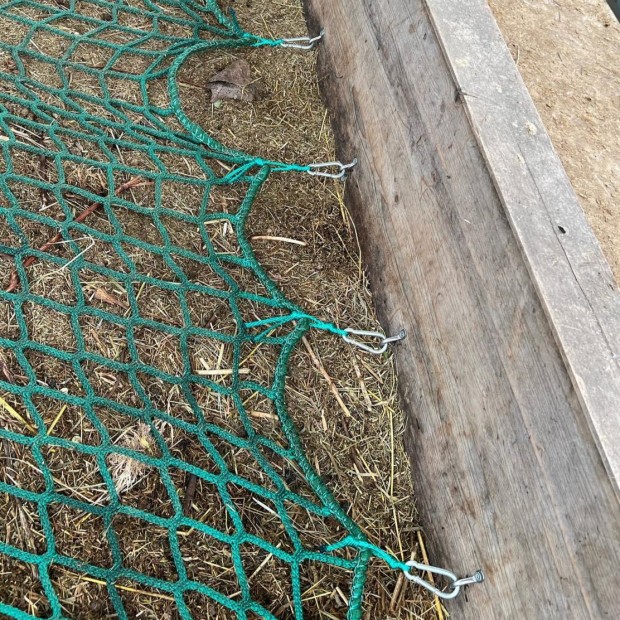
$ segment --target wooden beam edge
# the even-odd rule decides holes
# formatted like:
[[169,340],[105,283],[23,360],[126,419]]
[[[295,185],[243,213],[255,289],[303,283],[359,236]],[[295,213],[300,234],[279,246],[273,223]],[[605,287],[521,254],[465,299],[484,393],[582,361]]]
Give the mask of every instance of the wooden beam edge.
[[617,492],[620,496],[620,294],[609,265],[591,228],[488,5],[486,0],[462,0],[456,2],[425,0],[428,13],[464,104],[478,143],[523,256],[596,441],[602,459]]

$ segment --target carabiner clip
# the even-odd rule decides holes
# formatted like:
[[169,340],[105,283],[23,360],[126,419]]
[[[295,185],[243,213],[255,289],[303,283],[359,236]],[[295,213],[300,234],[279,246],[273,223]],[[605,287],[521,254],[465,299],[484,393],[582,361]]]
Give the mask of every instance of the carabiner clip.
[[[347,171],[357,164],[357,159],[354,159],[351,163],[345,164],[335,161],[331,162],[317,163],[308,165],[308,175],[317,176],[335,179],[343,179]],[[329,172],[325,172],[321,169],[337,167],[340,171],[336,173]]]
[[415,583],[426,589],[441,599],[448,600],[455,598],[459,594],[461,587],[475,583],[480,583],[484,581],[484,573],[480,570],[476,571],[473,576],[460,579],[451,571],[443,568],[422,564],[413,560],[406,562],[406,566],[414,568],[422,573],[426,572],[447,577],[450,581],[451,591],[445,592],[436,587],[428,581],[409,571],[404,572],[406,579]]
[[[406,332],[403,328],[400,333],[395,336],[387,337],[380,332],[347,328],[345,329],[346,335],[343,336],[344,341],[374,355],[379,355],[384,353],[387,349],[389,344],[403,340],[406,336]],[[368,338],[375,338],[380,340],[379,345],[374,347],[350,336],[352,335],[362,336]]]
[[303,37],[287,38],[281,39],[281,43],[280,46],[286,48],[292,48],[304,50],[312,50],[316,45],[324,36],[324,31],[322,30],[317,36],[313,37]]

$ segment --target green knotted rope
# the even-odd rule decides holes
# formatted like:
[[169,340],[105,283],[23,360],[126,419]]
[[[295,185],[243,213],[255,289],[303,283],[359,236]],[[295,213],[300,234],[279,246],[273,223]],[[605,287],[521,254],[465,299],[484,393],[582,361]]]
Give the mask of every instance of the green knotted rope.
[[[245,234],[246,220],[257,193],[271,172],[308,171],[309,167],[263,160],[222,146],[183,113],[176,75],[190,54],[213,50],[280,45],[283,41],[264,39],[243,31],[233,13],[224,13],[214,0],[143,0],[143,5],[116,0],[69,0],[50,4],[33,0],[14,0],[0,5],[0,17],[21,35],[17,42],[0,32],[0,148],[4,167],[0,173],[0,250],[14,262],[16,285],[0,291],[0,300],[14,312],[19,334],[15,339],[0,333],[0,346],[13,354],[27,380],[19,385],[0,379],[1,391],[20,397],[37,431],[33,434],[22,434],[0,427],[0,439],[28,447],[45,481],[45,489],[37,493],[0,481],[0,491],[36,505],[46,542],[40,555],[0,540],[0,553],[35,566],[54,620],[65,617],[49,571],[55,565],[104,582],[118,618],[128,618],[117,585],[123,579],[167,593],[175,602],[181,619],[192,618],[185,596],[193,592],[206,595],[244,620],[252,614],[269,619],[276,617],[253,598],[240,551],[242,544],[251,543],[290,565],[292,599],[296,620],[304,618],[299,567],[313,560],[353,571],[348,619],[360,620],[366,571],[370,556],[391,557],[369,543],[309,464],[284,402],[284,385],[290,353],[308,329],[317,328],[343,336],[344,331],[309,315],[285,298],[259,265]],[[127,515],[166,529],[178,580],[168,582],[126,567],[112,522],[116,515]],[[105,569],[59,553],[47,508],[52,504],[69,506],[103,518],[114,565]],[[229,546],[241,592],[234,599],[188,576],[179,545],[178,528],[192,528]],[[157,469],[171,500],[174,514],[166,518],[122,504],[106,462],[116,452]],[[110,499],[103,506],[66,496],[57,488],[43,453],[49,447],[67,448],[96,460]],[[230,535],[185,515],[169,472],[172,466],[216,486],[236,531]],[[230,482],[272,502],[295,549],[289,553],[247,532],[226,488]],[[52,398],[82,409],[99,435],[101,444],[93,446],[53,436],[34,402],[39,398]],[[232,383],[227,387],[193,373],[188,346],[190,337],[207,337],[234,347]],[[185,371],[176,377],[141,361],[133,332],[142,326],[178,338]],[[97,407],[106,407],[147,424],[162,456],[156,457],[114,444],[104,423],[97,417]],[[322,549],[306,549],[285,508],[290,501],[320,517],[336,519],[347,533],[340,544]],[[25,303],[61,313],[70,321],[76,344],[74,353],[34,341],[29,337]],[[79,323],[85,316],[115,323],[127,333],[128,359],[120,362],[88,350]],[[30,288],[28,258],[64,267],[74,285],[76,302],[72,305],[38,295]],[[122,316],[91,305],[79,283],[84,269],[121,283],[127,291],[130,310]],[[239,371],[243,343],[266,342],[281,346],[272,385],[265,387],[243,378]],[[178,295],[184,326],[176,327],[141,316],[134,287],[150,284]],[[193,292],[213,296],[229,304],[238,329],[232,336],[192,322],[187,296]],[[143,406],[133,407],[97,395],[83,367],[90,362],[127,375]],[[69,364],[82,384],[83,395],[66,393],[39,382],[25,352],[34,350]],[[239,394],[244,390],[255,390],[272,401],[289,444],[286,448],[257,432]],[[232,399],[245,432],[241,437],[209,422],[191,392],[199,385]],[[194,411],[195,423],[180,420],[154,406],[139,379],[140,374],[177,386]],[[159,420],[194,436],[217,466],[216,471],[205,471],[172,454],[157,427]],[[213,435],[251,453],[276,490],[264,489],[230,470],[209,436]],[[265,457],[263,447],[297,464],[315,495],[314,501],[292,492]],[[74,258],[70,263],[29,240],[23,228],[25,221],[57,229]],[[243,183],[248,190],[236,214],[211,212],[208,207],[213,187]],[[157,246],[125,232],[115,214],[121,208],[148,218],[164,241]],[[165,182],[186,183],[196,194],[197,210],[194,215],[171,209],[162,196]],[[50,194],[65,215],[61,222],[48,216],[45,210],[30,209],[13,190],[19,185]],[[242,256],[219,253],[209,235],[207,223],[227,219],[237,236]],[[106,233],[84,221],[78,222],[68,195],[98,204],[114,229]],[[157,255],[175,275],[176,281],[163,280],[141,272],[127,249],[133,247]],[[71,164],[91,166],[100,171],[108,187],[104,196],[67,178],[66,167]],[[85,237],[112,247],[124,268],[117,269],[91,261],[74,240]],[[164,218],[170,218],[200,232],[205,251],[198,252],[173,244]],[[148,208],[135,203],[129,194],[121,193],[118,178],[137,178],[153,184],[155,202]],[[211,269],[227,284],[226,291],[193,282],[179,265],[185,258]],[[19,151],[35,162],[42,157],[55,168],[57,179],[49,180],[16,169],[14,157]],[[268,292],[262,296],[242,289],[226,268],[247,268]],[[202,178],[192,178],[170,171],[163,158],[191,159],[203,172]],[[127,80],[140,92],[140,101],[119,99],[109,86],[109,79]],[[102,67],[80,58],[79,47],[95,45],[110,56]],[[262,307],[269,318],[246,323],[238,305],[247,300]],[[114,65],[131,53],[149,65],[138,74],[126,73]],[[151,99],[152,85],[167,79],[169,104],[157,106]],[[123,163],[119,149],[132,149],[150,162],[149,167]],[[0,590],[0,615],[21,619],[33,617],[2,600]],[[75,141],[86,141],[105,155],[105,160],[94,159],[74,148]],[[40,34],[63,43],[56,56],[35,43]],[[100,95],[74,85],[74,73],[84,74],[100,89]],[[229,173],[219,177],[212,168],[215,159],[233,166]],[[47,68],[42,79],[27,69],[32,61]],[[336,552],[344,545],[351,550],[347,557]],[[24,132],[44,139],[24,140]]]

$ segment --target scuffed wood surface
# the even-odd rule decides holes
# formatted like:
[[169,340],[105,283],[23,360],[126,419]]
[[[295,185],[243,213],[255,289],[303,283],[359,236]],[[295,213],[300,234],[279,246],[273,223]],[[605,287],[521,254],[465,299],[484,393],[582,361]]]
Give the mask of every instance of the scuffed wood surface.
[[[419,506],[431,537],[433,560],[463,574],[482,566],[488,578],[448,606],[456,618],[619,618],[616,571],[620,558],[620,506],[613,462],[615,458],[592,415],[616,432],[614,419],[620,407],[617,346],[620,303],[611,276],[542,127],[520,80],[505,62],[512,62],[485,4],[478,1],[429,0],[428,9],[419,0],[361,0],[357,3],[306,0],[312,31],[325,28],[325,40],[318,59],[322,83],[344,160],[356,156],[360,161],[347,186],[347,198],[357,223],[377,306],[387,332],[406,327],[410,336],[397,352],[402,397],[409,417],[408,443],[414,469]],[[475,72],[476,52],[485,49],[496,58],[490,74]],[[470,31],[466,44],[453,31],[463,20]],[[496,71],[502,71],[504,89],[490,93]],[[460,69],[474,81],[462,86]],[[455,44],[468,48],[455,55]]]
[[482,9],[489,15],[483,0],[463,0],[453,6],[441,0],[429,0],[430,14],[457,84],[464,95],[468,115],[518,243],[522,246],[527,265],[572,378],[606,465],[618,491],[620,479],[620,299],[615,280],[581,208],[542,123],[493,20],[479,18]]

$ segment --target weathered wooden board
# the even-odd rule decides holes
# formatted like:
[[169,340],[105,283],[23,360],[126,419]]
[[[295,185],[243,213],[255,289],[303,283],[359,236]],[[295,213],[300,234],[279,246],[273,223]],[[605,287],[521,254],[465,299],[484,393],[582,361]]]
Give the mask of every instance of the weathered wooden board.
[[620,358],[620,298],[614,281],[485,2],[481,0],[361,0],[354,2],[306,0],[311,29],[327,31],[319,59],[322,87],[332,115],[342,159],[357,157],[360,163],[347,184],[347,198],[357,222],[376,303],[387,332],[406,327],[410,336],[397,352],[402,397],[409,417],[408,443],[414,469],[419,507],[425,520],[434,560],[463,574],[482,566],[488,580],[448,605],[457,618],[620,618],[616,571],[620,560]]

